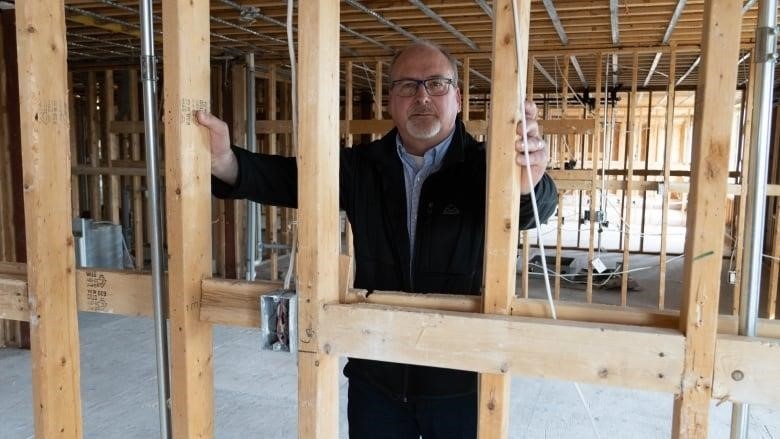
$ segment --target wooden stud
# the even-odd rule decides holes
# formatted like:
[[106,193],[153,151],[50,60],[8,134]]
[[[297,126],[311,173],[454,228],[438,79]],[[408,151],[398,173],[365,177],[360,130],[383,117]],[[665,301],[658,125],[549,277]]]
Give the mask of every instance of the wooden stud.
[[194,112],[198,110],[210,111],[209,26],[209,2],[205,0],[195,0],[188,2],[166,2],[162,5],[164,62],[164,100],[167,228],[168,256],[168,299],[170,314],[171,389],[171,406],[172,432],[174,438],[213,437],[214,418],[213,411],[212,326],[199,320],[202,280],[211,276],[211,231],[210,166],[208,132],[194,121]]
[[736,60],[738,56],[742,2],[709,2],[704,4],[704,19],[701,62],[699,68],[693,143],[696,147],[692,159],[691,191],[688,204],[687,233],[681,305],[680,328],[686,336],[682,392],[676,396],[673,421],[673,437],[678,438],[707,438],[710,401],[712,394],[713,358],[718,312],[720,277],[723,246],[724,219],[722,207],[725,199],[728,170],[728,156],[733,115],[733,92],[736,88]]
[[[332,164],[338,163],[339,65],[339,18],[340,6],[337,0],[299,3],[298,16],[300,27],[308,31],[299,35],[299,78],[297,99],[299,116],[298,144],[298,263],[297,267],[299,308],[298,323],[299,332],[298,375],[298,420],[299,438],[338,438],[339,389],[338,380],[339,357],[331,354],[329,345],[320,346],[321,314],[324,303],[339,301],[339,258],[338,167]],[[375,97],[381,103],[381,94]]]
[[[375,65],[375,72],[373,96],[374,100],[373,105],[373,115],[375,120],[383,120],[383,61],[377,61]],[[378,131],[372,134],[372,140],[378,140],[381,136]]]
[[[95,72],[89,71],[88,75],[86,99],[87,113],[87,131],[89,163],[91,167],[96,168],[100,165],[100,150],[98,126],[96,106],[97,102],[96,94],[97,84]],[[88,178],[89,183],[88,187],[90,216],[93,220],[98,221],[102,220],[102,204],[100,187],[101,175],[95,174]]]
[[[597,180],[598,178],[600,152],[602,148],[602,139],[606,138],[606,125],[600,129],[594,130],[592,154],[591,160],[592,164],[592,171],[590,185],[590,205],[588,259],[586,290],[585,294],[587,303],[592,303],[593,295],[593,262],[595,258],[596,234],[596,209],[604,209],[605,207],[600,205]],[[595,105],[594,110],[596,127],[598,127],[601,119],[602,84],[603,68],[603,54],[600,52],[596,52],[596,76]],[[605,105],[604,112],[608,112],[607,104]],[[605,92],[604,96],[608,96]]]
[[[77,164],[78,160],[78,142],[76,113],[75,94],[73,87],[73,72],[68,72],[68,100],[70,132],[70,152],[72,164]],[[72,174],[71,181],[71,217],[76,218],[80,217],[79,182],[79,178],[77,174]]]
[[[10,171],[11,185],[6,187],[9,192],[11,200],[11,215],[13,226],[13,260],[25,262],[27,258],[23,179],[20,112],[16,111],[8,111],[6,115],[7,123],[5,133],[8,140],[8,155]],[[3,24],[3,50],[5,54],[4,66],[5,78],[5,100],[6,108],[20,108],[19,83],[17,56],[17,47],[15,27],[15,13],[8,10],[0,10],[0,18]],[[30,333],[29,324],[17,322],[6,322],[6,337],[15,347],[30,348]]]
[[[14,248],[13,235],[13,203],[11,190],[10,149],[10,137],[7,129],[8,125],[7,80],[5,54],[4,29],[2,20],[0,20],[0,62],[3,66],[0,70],[0,128],[0,176],[0,261],[9,261],[14,259],[13,252]],[[13,322],[0,319],[0,347],[6,347],[10,337],[10,326]]]
[[626,141],[625,156],[627,164],[627,172],[625,178],[626,190],[624,191],[623,204],[624,211],[623,228],[623,252],[621,273],[621,306],[627,306],[629,269],[632,228],[632,200],[634,191],[633,186],[635,152],[637,149],[639,125],[637,122],[636,114],[638,103],[637,85],[638,67],[638,59],[639,55],[635,52],[633,56],[632,71],[632,82],[630,104],[627,123],[628,137]]
[[[245,87],[246,78],[244,66],[237,64],[232,66],[231,70],[232,84],[232,103],[233,125],[231,131],[231,138],[235,145],[246,145],[246,125],[247,111]],[[233,203],[233,210],[232,214],[234,235],[233,235],[235,272],[237,278],[246,278],[246,253],[247,201],[242,199],[235,199]]]
[[[557,195],[558,212],[556,222],[556,250],[554,268],[554,296],[555,300],[560,300],[561,284],[561,273],[563,234],[563,222],[564,218],[563,213],[563,199],[564,192],[559,189]],[[568,82],[570,59],[568,55],[563,55],[563,62],[562,84],[563,90],[561,91],[562,99],[562,111],[561,118],[566,120],[568,109],[569,81]],[[570,148],[572,137],[568,134],[559,135],[559,142],[565,143],[565,148],[559,147],[559,154],[557,162],[558,166],[562,168],[564,163],[569,159],[568,152]]]
[[[101,129],[106,146],[104,150],[108,157],[107,164],[110,168],[113,161],[119,159],[119,143],[117,135],[111,133],[108,129],[109,122],[116,119],[116,105],[114,97],[114,74],[113,70],[106,70],[104,73],[103,98],[101,107],[102,113]],[[115,175],[111,175],[108,177],[107,217],[113,224],[120,224],[121,191],[120,186],[119,176]]]
[[[774,198],[774,219],[772,222],[772,226],[769,230],[772,236],[772,258],[770,261],[770,266],[767,293],[766,309],[768,319],[776,319],[777,303],[778,295],[780,291],[780,199]],[[780,152],[780,130],[775,130],[772,146],[773,150],[770,156],[777,157]],[[770,174],[771,181],[777,182],[780,178],[780,166],[776,162],[772,167]],[[776,112],[774,119],[774,126],[780,126],[780,112]]]
[[[3,34],[6,32],[0,20],[0,60],[3,64],[0,68],[0,261],[14,261],[14,234],[12,184],[10,155],[9,110],[7,96],[7,76],[6,69],[8,64],[5,60],[6,56],[4,48],[5,44]],[[0,345],[4,344],[5,337],[2,332],[5,325],[0,324]]]
[[[354,98],[354,88],[353,65],[353,61],[347,61],[345,65],[345,95],[344,118],[343,126],[345,127],[345,146],[350,149],[353,145],[353,136],[350,132],[350,124],[354,114],[353,102]],[[348,272],[351,279],[354,266],[354,238],[351,225],[345,214],[345,239],[346,247],[342,252],[342,256],[346,255],[350,259],[343,263],[347,265]],[[343,302],[345,298],[343,294],[344,288],[339,287],[340,293],[339,301]],[[351,287],[353,282],[346,280],[343,281],[345,287]]]
[[[226,233],[228,228],[226,214],[227,206],[232,200],[229,200],[212,197],[212,254],[214,261],[214,270],[213,274],[217,274],[223,278],[227,277],[226,262],[226,255],[229,246],[226,243]],[[225,113],[225,109],[226,93],[222,93],[225,86],[226,79],[225,74],[227,69],[220,65],[216,65],[212,64],[211,71],[211,112],[219,117],[230,126],[231,122],[227,118],[231,116]]]
[[665,133],[664,148],[663,181],[664,188],[662,197],[661,226],[661,237],[659,263],[659,278],[658,309],[662,311],[665,307],[667,258],[669,210],[671,192],[670,188],[671,162],[671,156],[674,143],[674,130],[675,122],[674,117],[676,94],[675,86],[676,80],[676,51],[674,46],[669,54],[670,60],[667,88],[667,100],[665,120]]
[[[653,100],[653,90],[647,92],[648,97],[647,108],[646,128],[644,128],[644,149],[640,144],[640,161],[644,160],[644,170],[649,171],[650,155],[651,132],[652,122]],[[648,196],[648,191],[640,191],[642,199],[641,204],[642,208],[641,212],[639,242],[639,252],[643,254],[644,250],[648,204],[647,202]],[[645,184],[648,182],[648,175],[640,176],[639,184]],[[628,282],[628,276],[624,276],[626,283]]]
[[[268,77],[267,81],[268,87],[267,91],[268,113],[268,118],[274,121],[277,117],[277,64],[270,64],[268,67]],[[266,229],[267,233],[267,237],[266,241],[273,245],[278,244],[278,207],[269,205],[267,211],[267,224]],[[278,280],[279,262],[278,264],[279,252],[277,248],[272,248],[270,252],[270,280]],[[268,136],[268,153],[274,155],[278,154],[277,133],[270,133]]]
[[61,0],[56,2],[41,2],[22,0],[15,3],[19,77],[26,79],[19,83],[25,210],[25,223],[31,232],[27,237],[27,259],[33,268],[28,274],[28,288],[31,323],[30,327],[35,435],[42,438],[82,438],[82,424],[80,390],[80,367],[77,310],[75,287],[75,257],[71,217],[69,128],[64,4]]
[[[519,95],[522,90],[518,88],[518,83],[525,84],[528,50],[528,25],[530,17],[530,0],[517,2],[519,10],[514,12],[511,0],[494,1],[495,17],[493,32],[493,52],[492,85],[495,90],[504,90],[505,93],[493,94],[488,138],[490,142],[487,152],[487,198],[483,312],[490,314],[509,314],[511,302],[515,294],[515,289],[520,189],[520,178],[526,178],[516,164],[514,145],[516,137],[516,128],[523,105]],[[495,370],[488,374],[479,375],[479,438],[506,438],[508,434],[510,377],[502,370]],[[515,35],[513,16],[520,22],[521,35]],[[517,59],[516,45],[520,45],[521,59]]]

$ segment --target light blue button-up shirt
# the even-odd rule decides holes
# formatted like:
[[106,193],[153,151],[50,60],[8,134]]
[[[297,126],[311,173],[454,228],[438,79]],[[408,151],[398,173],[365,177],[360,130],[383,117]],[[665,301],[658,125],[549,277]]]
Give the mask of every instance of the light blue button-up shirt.
[[403,165],[406,192],[408,237],[410,246],[410,256],[413,256],[417,221],[419,200],[422,186],[427,177],[440,169],[444,156],[445,156],[454,135],[454,129],[453,132],[439,144],[425,152],[423,157],[416,156],[407,152],[402,143],[400,135],[396,136],[397,151]]

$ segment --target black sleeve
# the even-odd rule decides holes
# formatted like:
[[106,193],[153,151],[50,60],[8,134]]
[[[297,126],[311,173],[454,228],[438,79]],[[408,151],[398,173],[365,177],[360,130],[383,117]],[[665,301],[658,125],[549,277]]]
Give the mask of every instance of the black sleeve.
[[[545,173],[542,178],[536,185],[534,189],[539,215],[540,222],[543,223],[554,213],[557,207],[557,189],[553,180],[549,175]],[[530,194],[521,195],[520,204],[520,213],[519,226],[520,230],[530,229],[536,227],[533,211],[531,196]]]
[[[238,161],[238,174],[235,186],[230,185],[212,176],[211,178],[213,195],[219,198],[248,199],[259,203],[283,207],[297,208],[297,197],[298,193],[297,184],[297,163],[296,158],[254,153],[234,145],[232,149]],[[351,149],[340,148],[340,205],[343,210],[349,195],[349,190],[352,185],[353,154]]]
[[297,208],[297,164],[295,158],[275,155],[257,154],[233,145],[232,149],[238,161],[238,174],[235,186],[230,185],[212,176],[211,178],[213,195],[220,198],[248,199],[263,204],[285,207]]

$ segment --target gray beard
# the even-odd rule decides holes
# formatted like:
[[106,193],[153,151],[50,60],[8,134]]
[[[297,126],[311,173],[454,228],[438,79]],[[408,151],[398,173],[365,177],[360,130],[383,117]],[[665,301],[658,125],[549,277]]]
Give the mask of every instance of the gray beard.
[[408,120],[405,127],[411,136],[417,139],[427,140],[433,138],[441,131],[442,127],[441,121],[438,118],[429,123],[422,121]]

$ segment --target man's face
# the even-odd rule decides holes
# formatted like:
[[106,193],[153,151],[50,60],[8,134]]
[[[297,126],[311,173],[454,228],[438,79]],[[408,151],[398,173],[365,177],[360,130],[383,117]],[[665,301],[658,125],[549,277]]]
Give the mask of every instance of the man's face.
[[[450,133],[454,127],[456,117],[461,108],[461,99],[457,83],[448,84],[446,94],[438,96],[431,96],[422,84],[418,85],[413,96],[402,96],[402,87],[397,85],[389,90],[389,111],[405,145],[412,152],[423,152],[443,141]],[[390,73],[392,82],[404,80],[424,80],[434,78],[451,79],[455,76],[451,65],[446,57],[436,49],[424,46],[414,46],[405,50],[396,61],[394,68]]]

